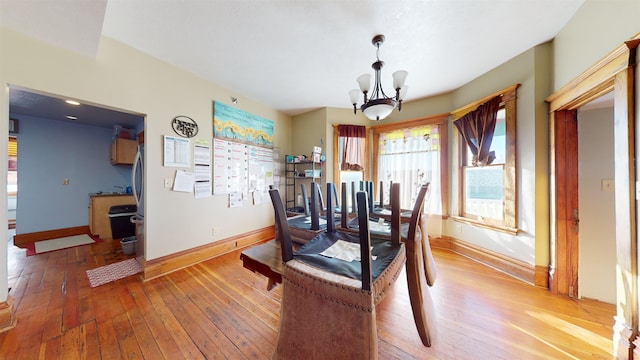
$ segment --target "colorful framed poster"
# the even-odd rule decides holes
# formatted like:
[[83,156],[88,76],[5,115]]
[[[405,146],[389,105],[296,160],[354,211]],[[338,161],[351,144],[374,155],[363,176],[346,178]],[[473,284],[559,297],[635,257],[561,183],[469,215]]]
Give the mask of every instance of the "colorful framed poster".
[[213,134],[215,138],[241,142],[246,144],[273,148],[273,121],[257,116],[231,106],[215,101],[213,102]]
[[213,118],[214,137],[213,154],[213,195],[238,193],[246,193],[267,190],[269,185],[273,185],[273,122],[227,105],[214,101]]

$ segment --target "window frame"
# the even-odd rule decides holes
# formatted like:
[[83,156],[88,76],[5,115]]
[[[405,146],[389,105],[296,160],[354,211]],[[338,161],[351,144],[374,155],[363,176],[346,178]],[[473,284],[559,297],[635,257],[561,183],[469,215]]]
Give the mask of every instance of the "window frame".
[[466,145],[460,133],[456,130],[457,135],[456,139],[458,151],[458,207],[455,219],[467,223],[517,235],[517,223],[518,219],[517,206],[517,178],[516,174],[517,142],[517,110],[516,106],[517,98],[517,89],[521,84],[516,84],[512,86],[492,94],[451,112],[452,122],[475,110],[482,104],[496,96],[502,96],[500,109],[505,108],[506,153],[503,174],[503,221],[491,219],[465,213],[465,187],[464,176]]
[[[333,153],[336,160],[333,163],[333,178],[335,184],[339,184],[341,171],[339,161],[339,126],[344,124],[332,124],[333,128]],[[370,161],[369,156],[366,155],[370,148],[370,126],[365,126],[366,135],[365,138],[365,145],[364,168],[361,172],[363,181],[366,181],[368,178],[367,174],[370,173],[370,166],[369,168]],[[339,193],[341,191],[340,186],[336,186]]]
[[448,159],[448,124],[449,114],[445,113],[428,117],[374,126],[372,128],[373,137],[372,138],[373,150],[372,167],[374,187],[374,192],[378,191],[379,182],[378,175],[378,155],[379,151],[378,146],[380,134],[395,130],[430,125],[434,125],[438,126],[438,131],[440,135],[440,171],[441,191],[442,219],[448,218],[449,210],[449,200]]

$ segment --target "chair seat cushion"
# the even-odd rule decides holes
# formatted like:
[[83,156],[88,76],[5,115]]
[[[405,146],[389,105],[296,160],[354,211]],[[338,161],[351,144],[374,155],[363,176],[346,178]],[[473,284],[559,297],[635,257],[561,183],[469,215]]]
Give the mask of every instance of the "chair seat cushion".
[[[361,278],[361,266],[360,261],[353,261],[349,262],[335,258],[331,258],[320,254],[339,240],[346,241],[352,243],[359,244],[359,238],[357,234],[339,231],[332,233],[324,233],[317,236],[312,239],[300,248],[294,255],[295,259],[329,272],[360,280]],[[398,256],[399,251],[404,250],[402,245],[395,245],[386,238],[371,236],[372,256],[375,260],[372,260],[372,276],[374,283],[380,275]]]

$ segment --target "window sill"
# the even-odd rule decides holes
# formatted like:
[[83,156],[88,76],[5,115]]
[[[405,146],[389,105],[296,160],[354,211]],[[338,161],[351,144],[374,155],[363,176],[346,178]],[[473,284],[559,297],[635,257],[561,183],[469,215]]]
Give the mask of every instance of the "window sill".
[[453,216],[453,215],[449,217],[457,222],[465,223],[466,224],[477,227],[496,231],[516,236],[521,231],[517,228],[514,228],[503,226],[494,225],[479,221],[471,219],[458,216]]

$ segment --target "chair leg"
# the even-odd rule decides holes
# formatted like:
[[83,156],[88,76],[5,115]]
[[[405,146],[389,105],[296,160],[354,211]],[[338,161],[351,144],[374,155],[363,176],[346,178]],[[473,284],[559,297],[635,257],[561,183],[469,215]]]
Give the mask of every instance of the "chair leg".
[[273,279],[269,278],[268,280],[267,287],[267,291],[270,291],[277,286],[277,281],[276,283]]

